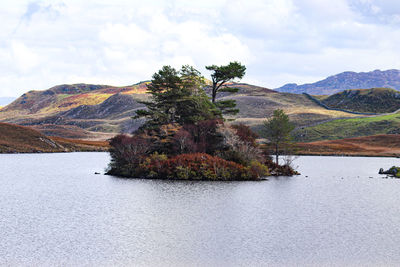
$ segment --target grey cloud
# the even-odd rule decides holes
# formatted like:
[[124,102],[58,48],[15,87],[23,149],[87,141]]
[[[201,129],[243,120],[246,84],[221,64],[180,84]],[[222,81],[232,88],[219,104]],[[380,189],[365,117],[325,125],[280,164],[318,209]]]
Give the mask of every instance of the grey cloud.
[[54,20],[61,15],[59,9],[66,6],[63,2],[58,2],[60,3],[46,5],[39,1],[32,1],[27,4],[26,9],[22,16],[21,16],[18,24],[15,28],[12,34],[15,34],[23,23],[28,24],[32,21],[33,16],[36,14],[46,14],[48,19],[53,20]]
[[20,21],[29,23],[32,19],[32,18],[35,14],[40,13],[47,14],[49,18],[53,19],[57,18],[60,14],[59,8],[64,6],[66,5],[62,2],[56,4],[52,4],[46,5],[39,1],[28,2],[25,13],[21,16]]
[[362,19],[366,22],[370,23],[391,24],[400,24],[400,1],[388,0],[350,0],[349,4],[353,10],[361,15]]

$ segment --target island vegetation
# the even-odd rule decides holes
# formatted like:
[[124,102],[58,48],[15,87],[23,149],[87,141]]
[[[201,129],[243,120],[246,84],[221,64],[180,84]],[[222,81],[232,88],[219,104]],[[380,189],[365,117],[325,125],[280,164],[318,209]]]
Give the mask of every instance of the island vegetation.
[[[168,179],[215,180],[259,180],[272,174],[281,175],[292,175],[296,173],[290,166],[281,166],[270,158],[257,142],[258,136],[246,125],[229,123],[224,119],[223,114],[231,114],[237,112],[235,101],[218,101],[217,96],[219,92],[224,92],[236,93],[235,89],[224,85],[236,78],[242,78],[247,68],[236,61],[225,66],[210,66],[206,68],[212,71],[212,85],[207,85],[206,79],[193,67],[186,65],[179,70],[169,66],[165,66],[153,75],[151,81],[147,86],[148,92],[151,96],[150,100],[141,102],[146,108],[137,110],[134,119],[145,119],[145,123],[131,135],[118,135],[111,139],[110,144],[111,161],[108,169],[107,174],[125,177],[142,178]],[[211,87],[211,99],[206,93]]]

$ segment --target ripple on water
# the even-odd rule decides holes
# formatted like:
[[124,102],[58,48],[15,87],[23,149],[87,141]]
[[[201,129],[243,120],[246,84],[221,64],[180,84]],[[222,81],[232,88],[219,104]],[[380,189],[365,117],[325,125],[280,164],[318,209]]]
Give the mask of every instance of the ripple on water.
[[377,170],[397,164],[397,159],[381,158],[301,157],[295,162],[303,176],[271,178],[268,182],[194,182],[123,179],[93,174],[103,171],[109,160],[107,153],[70,153],[66,154],[44,154],[0,155],[2,174],[0,178],[0,229],[2,236],[0,243],[0,265],[182,265],[293,265],[297,264],[310,265],[395,265],[400,263],[400,255],[397,248],[400,241],[400,216],[399,204],[400,179],[382,179]]

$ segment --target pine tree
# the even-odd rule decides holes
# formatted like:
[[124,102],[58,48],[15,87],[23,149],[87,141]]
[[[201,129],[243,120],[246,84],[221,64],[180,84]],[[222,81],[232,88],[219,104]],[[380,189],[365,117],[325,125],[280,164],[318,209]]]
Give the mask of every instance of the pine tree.
[[225,86],[227,82],[231,82],[236,78],[240,79],[244,76],[246,71],[246,67],[240,63],[235,61],[228,64],[229,65],[218,66],[216,65],[206,66],[206,69],[212,71],[211,78],[212,76],[212,90],[211,94],[212,102],[220,109],[223,114],[230,114],[235,115],[240,111],[236,107],[236,100],[228,100],[216,101],[216,99],[218,92],[227,92],[234,93],[238,92],[238,88],[227,87]]
[[208,99],[203,89],[205,83],[204,79],[196,69],[185,64],[179,72],[170,66],[165,66],[153,75],[151,82],[148,86],[148,92],[151,96],[150,101],[146,101],[140,102],[146,105],[147,109],[137,110],[135,118],[145,117],[148,120],[142,128],[151,128],[172,123],[178,123],[182,125],[202,120],[212,119],[220,116],[218,109]]

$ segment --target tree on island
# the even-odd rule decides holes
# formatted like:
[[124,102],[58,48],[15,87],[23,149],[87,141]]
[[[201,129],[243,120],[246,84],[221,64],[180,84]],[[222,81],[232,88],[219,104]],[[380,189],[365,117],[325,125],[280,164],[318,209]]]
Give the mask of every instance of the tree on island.
[[145,105],[147,109],[138,110],[134,118],[136,119],[144,117],[148,120],[141,128],[150,128],[172,123],[184,124],[195,123],[198,121],[218,118],[222,118],[220,113],[216,107],[209,100],[203,89],[205,85],[205,79],[196,69],[187,65],[182,67],[180,72],[170,66],[165,66],[153,75],[151,82],[148,86],[148,92],[151,96],[150,101],[142,101],[141,103]]
[[262,130],[262,134],[269,142],[274,148],[276,161],[277,166],[279,163],[279,157],[282,146],[286,145],[290,142],[291,138],[291,133],[295,128],[294,124],[290,122],[288,115],[281,109],[278,109],[273,112],[273,116],[271,118],[264,122]]
[[235,115],[240,111],[237,109],[235,109],[236,105],[236,100],[226,100],[216,101],[216,99],[218,92],[227,92],[234,93],[238,92],[238,88],[227,87],[225,83],[231,82],[236,78],[240,79],[244,76],[246,71],[246,67],[240,63],[235,61],[230,63],[227,65],[218,66],[216,65],[206,66],[206,69],[212,71],[211,77],[212,79],[212,85],[211,98],[213,103],[225,114],[230,114]]
[[256,140],[257,137],[248,126],[242,125],[233,126],[225,122],[220,108],[210,100],[205,91],[205,79],[195,68],[185,65],[179,71],[170,66],[165,66],[153,75],[151,82],[148,86],[149,100],[141,102],[147,107],[137,111],[135,118],[145,118],[146,122],[130,136],[126,135],[119,135],[110,140],[110,148],[111,160],[107,174],[127,177],[169,179],[227,180],[255,180],[269,175],[270,158],[265,158]]

